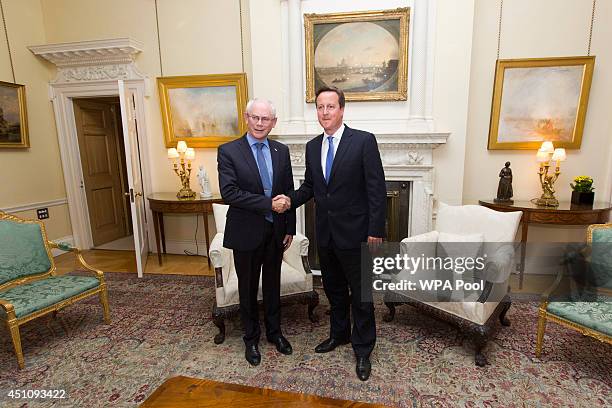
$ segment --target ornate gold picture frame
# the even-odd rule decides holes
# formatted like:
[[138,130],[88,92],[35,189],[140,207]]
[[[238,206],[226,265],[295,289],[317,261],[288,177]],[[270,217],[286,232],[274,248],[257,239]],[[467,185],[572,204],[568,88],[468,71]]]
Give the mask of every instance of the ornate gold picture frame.
[[323,86],[335,86],[343,90],[348,101],[374,101],[407,100],[408,42],[410,8],[400,8],[391,10],[322,14],[304,14],[305,36],[306,83],[306,102],[314,102],[316,90]]
[[496,66],[488,144],[489,150],[518,149],[538,149],[543,141],[553,141],[555,148],[580,149],[595,59],[592,55],[584,57],[572,57],[498,60]]
[[25,91],[25,85],[5,82],[0,81],[0,148],[30,148],[29,140]]
[[245,73],[188,76],[164,77],[157,78],[166,147],[175,147],[178,141],[183,140],[187,142],[190,147],[215,148],[224,143],[235,139],[243,135],[246,130],[246,124],[244,120],[244,112],[248,98],[247,82]]

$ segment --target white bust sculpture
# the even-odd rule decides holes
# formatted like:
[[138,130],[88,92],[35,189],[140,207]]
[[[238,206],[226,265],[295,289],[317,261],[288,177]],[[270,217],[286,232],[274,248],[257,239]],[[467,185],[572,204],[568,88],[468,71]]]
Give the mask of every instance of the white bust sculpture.
[[212,197],[212,194],[207,173],[203,166],[204,165],[199,165],[199,170],[197,174],[198,183],[199,183],[202,189],[202,191],[199,195],[203,198],[208,198]]

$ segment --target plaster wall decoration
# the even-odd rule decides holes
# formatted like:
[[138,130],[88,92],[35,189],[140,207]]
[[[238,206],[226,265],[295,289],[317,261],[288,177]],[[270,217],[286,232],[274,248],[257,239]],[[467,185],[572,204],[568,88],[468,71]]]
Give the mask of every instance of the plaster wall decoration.
[[143,45],[138,41],[128,38],[118,38],[120,39],[100,40],[42,45],[28,47],[30,51],[56,65],[57,69],[56,78],[50,83],[59,84],[81,82],[126,80],[135,79],[145,79],[144,75],[139,72],[135,64],[135,56],[142,51]]

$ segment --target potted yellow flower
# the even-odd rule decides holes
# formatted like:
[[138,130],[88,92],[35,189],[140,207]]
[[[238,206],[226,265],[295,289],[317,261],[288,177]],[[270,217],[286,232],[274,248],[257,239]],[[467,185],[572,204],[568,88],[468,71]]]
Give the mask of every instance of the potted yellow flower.
[[572,190],[571,202],[575,204],[586,205],[592,205],[594,201],[594,194],[593,179],[588,176],[578,176],[573,179],[574,183],[570,183]]

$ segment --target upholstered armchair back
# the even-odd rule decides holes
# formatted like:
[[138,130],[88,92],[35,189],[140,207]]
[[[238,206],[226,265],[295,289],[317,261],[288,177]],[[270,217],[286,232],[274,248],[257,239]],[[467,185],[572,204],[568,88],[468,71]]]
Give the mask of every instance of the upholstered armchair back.
[[11,286],[10,282],[31,276],[44,274],[51,272],[53,264],[50,252],[46,244],[47,240],[44,226],[41,222],[32,220],[22,220],[0,211],[0,214],[0,257],[0,288]]

